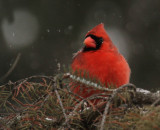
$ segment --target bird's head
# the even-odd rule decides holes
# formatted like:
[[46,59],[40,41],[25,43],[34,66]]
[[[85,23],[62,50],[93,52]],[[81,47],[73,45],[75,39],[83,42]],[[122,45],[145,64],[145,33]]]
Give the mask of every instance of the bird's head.
[[104,24],[102,23],[98,25],[91,30],[87,33],[84,41],[85,46],[83,50],[84,51],[89,51],[93,50],[106,49],[111,47],[112,46],[114,45],[112,43],[104,28]]

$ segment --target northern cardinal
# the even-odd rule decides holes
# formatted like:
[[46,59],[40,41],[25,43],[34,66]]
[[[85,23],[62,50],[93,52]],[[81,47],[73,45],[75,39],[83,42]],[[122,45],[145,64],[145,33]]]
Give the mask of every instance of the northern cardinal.
[[[83,73],[88,73],[91,79],[95,79],[95,78],[107,87],[111,84],[116,86],[117,87],[118,87],[129,82],[130,76],[130,68],[127,62],[123,56],[119,53],[116,47],[112,42],[106,32],[104,28],[104,24],[102,23],[101,23],[88,32],[85,37],[84,42],[84,47],[79,51],[77,53],[74,57],[71,66],[72,67],[74,73],[76,71],[81,73],[79,75],[85,78],[86,77]],[[77,94],[85,98],[91,96],[92,94],[96,94],[101,91],[92,89],[88,90],[90,89],[84,86],[86,85],[79,85],[79,86],[72,88],[72,91]]]

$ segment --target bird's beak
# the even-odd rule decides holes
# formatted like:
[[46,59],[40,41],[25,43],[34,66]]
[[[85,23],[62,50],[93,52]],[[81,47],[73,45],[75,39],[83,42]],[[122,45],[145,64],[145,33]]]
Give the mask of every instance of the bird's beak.
[[87,37],[84,41],[85,46],[88,48],[96,48],[96,44],[95,40],[90,37]]

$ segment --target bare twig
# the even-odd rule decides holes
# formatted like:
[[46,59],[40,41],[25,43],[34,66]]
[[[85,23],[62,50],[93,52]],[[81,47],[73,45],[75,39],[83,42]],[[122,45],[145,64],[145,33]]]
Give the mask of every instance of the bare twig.
[[83,100],[84,98],[77,94],[72,92],[68,86],[67,85],[67,89],[69,93]]
[[20,85],[24,84],[25,83],[29,80],[37,78],[45,78],[51,80],[54,84],[54,77],[52,76],[36,75],[32,76],[19,80],[15,82],[10,82],[9,80],[9,82],[5,84],[0,86],[0,88],[2,88],[8,85],[15,85],[13,89],[15,89]]
[[[84,101],[83,99],[82,101],[81,101],[77,104],[76,105],[73,111],[69,113],[68,117],[69,119],[72,115],[73,117],[73,115],[75,112]],[[65,121],[65,123],[66,123],[66,122]]]
[[18,54],[15,60],[14,59],[14,63],[12,65],[3,77],[0,78],[0,82],[1,82],[7,78],[12,72],[15,68],[20,59],[21,55],[21,53],[18,53]]
[[60,96],[57,90],[55,90],[56,95],[59,101],[59,103],[62,109],[66,122],[68,121],[67,114],[66,116],[65,110],[63,106],[63,104],[61,100]]
[[104,128],[105,121],[106,119],[106,115],[108,114],[109,110],[109,108],[113,100],[119,91],[120,91],[124,88],[127,87],[131,87],[135,89],[136,89],[134,85],[132,84],[127,84],[123,85],[120,87],[114,90],[110,98],[109,97],[109,101],[108,99],[107,102],[103,115],[100,127],[100,130],[103,130]]
[[[57,90],[58,89],[54,89],[55,92],[58,100],[59,100],[59,103],[61,107],[65,120],[66,125],[67,123],[68,128],[70,128],[69,123],[68,125],[68,120],[69,120],[65,112],[65,110],[63,106],[63,104],[61,100],[60,96]],[[54,84],[54,88],[57,88],[56,80],[56,76],[55,78],[54,82],[55,80]]]
[[151,106],[153,107],[157,105],[159,102],[160,104],[160,98],[158,98]]

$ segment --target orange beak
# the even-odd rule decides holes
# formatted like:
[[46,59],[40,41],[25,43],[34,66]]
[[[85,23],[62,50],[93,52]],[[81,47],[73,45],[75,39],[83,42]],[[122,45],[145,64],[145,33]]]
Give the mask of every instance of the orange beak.
[[90,37],[87,37],[84,41],[85,46],[88,48],[96,48],[96,44],[95,40]]

